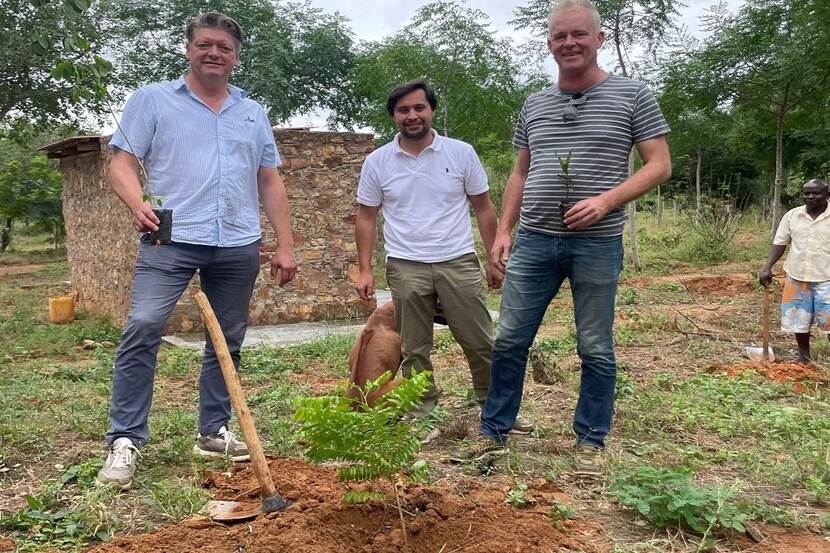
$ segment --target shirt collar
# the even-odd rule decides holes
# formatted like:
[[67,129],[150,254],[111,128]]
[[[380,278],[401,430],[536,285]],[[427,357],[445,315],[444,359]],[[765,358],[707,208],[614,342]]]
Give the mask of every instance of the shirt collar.
[[827,208],[813,220],[806,211],[806,206],[801,205],[801,214],[811,222],[815,222],[825,218],[830,217],[830,202],[828,202]]
[[[242,99],[247,97],[247,92],[244,90],[236,86],[229,83],[228,88],[229,95],[236,100]],[[184,76],[183,76],[171,82],[171,87],[175,90],[189,90]]]
[[[433,129],[429,130],[433,135],[433,140],[431,144],[424,149],[424,151],[428,150],[439,151],[441,150],[445,138],[438,133]],[[401,148],[399,141],[400,137],[400,133],[397,133],[393,140],[393,147],[395,153],[403,153],[407,155],[410,155]]]

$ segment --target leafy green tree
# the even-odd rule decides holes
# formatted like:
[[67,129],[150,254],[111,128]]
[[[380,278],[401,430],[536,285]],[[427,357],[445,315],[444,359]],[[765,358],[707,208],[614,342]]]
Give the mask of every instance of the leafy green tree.
[[497,39],[489,26],[489,18],[481,11],[467,8],[455,2],[440,0],[427,4],[418,10],[409,24],[396,34],[382,41],[367,44],[359,55],[348,86],[342,93],[349,96],[353,109],[342,110],[332,121],[346,126],[361,125],[372,127],[378,134],[381,142],[390,141],[396,130],[385,108],[385,101],[389,91],[397,84],[415,78],[425,78],[434,87],[439,98],[439,106],[433,123],[436,129],[443,134],[470,142],[481,152],[482,147],[508,149],[516,116],[528,92],[541,86],[541,77],[537,75],[526,76],[520,81],[521,70],[511,56],[513,50],[509,41]]
[[[82,117],[72,106],[78,101],[77,91],[70,82],[53,79],[52,70],[62,60],[79,60],[84,57],[83,49],[102,51],[108,49],[115,38],[109,31],[105,14],[108,6],[107,0],[103,0],[90,7],[89,0],[1,0],[0,5],[0,26],[4,31],[4,38],[0,44],[0,52],[3,62],[0,72],[0,124],[8,124],[14,117],[43,122],[64,122]],[[96,99],[89,99],[83,104],[88,113],[100,113],[104,108]]]
[[717,31],[708,39],[689,67],[701,69],[695,76],[703,82],[713,83],[721,102],[728,102],[764,113],[774,122],[775,152],[773,195],[773,233],[777,227],[781,214],[781,198],[784,180],[784,141],[789,115],[820,95],[825,95],[830,78],[830,38],[823,27],[822,17],[830,16],[830,8],[825,0],[758,0],[744,5],[736,16],[722,13],[716,22]]
[[[635,75],[639,74],[630,58],[630,50],[634,44],[651,52],[663,41],[667,32],[675,27],[675,20],[678,15],[677,7],[683,4],[675,0],[595,0],[607,40],[607,44],[614,48],[619,70],[625,76]],[[511,25],[520,30],[529,30],[534,34],[537,56],[548,56],[545,40],[547,36],[549,14],[556,0],[529,0],[526,5],[515,8]]]
[[240,66],[236,70],[231,80],[265,106],[272,121],[279,122],[299,113],[307,112],[317,107],[336,108],[335,99],[337,89],[345,79],[354,62],[352,34],[343,16],[326,14],[306,2],[290,3],[279,0],[170,0],[127,0],[114,6],[113,17],[119,22],[115,30],[120,39],[112,55],[118,79],[130,88],[136,88],[148,82],[178,78],[187,72],[188,64],[184,52],[184,25],[201,12],[215,10],[228,14],[240,23],[245,32]]
[[38,155],[30,159],[6,161],[0,168],[0,215],[3,219],[0,242],[0,251],[5,251],[12,242],[14,224],[15,220],[29,220],[52,234],[56,247],[63,236],[63,220],[61,200],[61,191],[62,179],[60,174],[43,155]]

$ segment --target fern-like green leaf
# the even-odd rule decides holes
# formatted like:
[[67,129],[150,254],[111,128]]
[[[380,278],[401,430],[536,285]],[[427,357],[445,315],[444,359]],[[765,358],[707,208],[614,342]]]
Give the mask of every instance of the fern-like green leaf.
[[347,504],[358,504],[365,503],[372,500],[380,500],[385,499],[385,495],[379,492],[363,491],[348,491],[343,495],[342,501]]

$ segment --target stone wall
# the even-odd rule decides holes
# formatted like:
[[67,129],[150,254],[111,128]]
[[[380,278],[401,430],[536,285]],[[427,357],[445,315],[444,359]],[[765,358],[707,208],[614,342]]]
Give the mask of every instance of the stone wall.
[[[261,270],[250,305],[250,325],[265,325],[305,321],[350,318],[368,315],[375,306],[359,300],[352,287],[358,268],[354,242],[355,190],[364,156],[372,149],[372,136],[367,134],[315,132],[297,130],[275,130],[275,136],[284,164],[280,171],[285,182],[291,208],[298,273],[293,282],[280,289],[270,277],[270,256],[276,246],[274,233],[262,212],[263,241],[261,248]],[[43,148],[51,157],[60,157],[64,183],[63,208],[66,222],[67,246],[71,282],[80,307],[110,316],[115,324],[124,324],[129,310],[133,268],[137,251],[137,235],[130,226],[130,214],[113,192],[107,180],[109,154],[106,147],[107,137],[78,137]],[[190,297],[198,281],[196,277],[175,308],[166,332],[184,332],[200,330],[202,326],[197,307]]]

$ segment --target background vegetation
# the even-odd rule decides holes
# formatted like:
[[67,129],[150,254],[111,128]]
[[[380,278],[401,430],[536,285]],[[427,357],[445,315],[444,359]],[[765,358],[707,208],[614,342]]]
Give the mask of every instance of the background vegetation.
[[[511,138],[516,115],[527,94],[551,81],[542,69],[546,17],[553,0],[531,0],[515,9],[512,27],[533,37],[527,45],[496,37],[487,14],[455,0],[437,0],[422,6],[399,32],[374,42],[356,41],[345,16],[323,12],[307,3],[289,3],[279,0],[188,2],[82,0],[3,0],[2,27],[14,38],[0,44],[5,63],[0,70],[0,197],[17,199],[0,202],[0,211],[8,248],[15,219],[43,224],[60,240],[56,181],[34,157],[35,149],[50,141],[81,132],[92,132],[111,117],[102,95],[87,94],[98,54],[112,62],[113,69],[93,82],[108,89],[110,101],[117,107],[133,89],[154,80],[174,78],[186,70],[181,34],[184,20],[206,9],[219,9],[235,16],[247,31],[241,64],[233,79],[266,107],[276,126],[297,115],[323,110],[332,128],[371,128],[381,144],[395,134],[383,104],[389,88],[406,78],[425,77],[435,85],[441,101],[434,125],[440,132],[473,143],[487,167],[497,203],[514,158]],[[681,4],[675,0],[598,0],[616,71],[646,81],[654,88],[673,131],[669,137],[674,165],[673,179],[640,201],[640,207],[661,216],[666,210],[701,209],[706,202],[724,202],[740,213],[753,206],[772,229],[783,210],[796,204],[800,183],[830,171],[830,34],[820,27],[830,14],[830,4],[821,0],[763,0],[744,4],[736,14],[728,13],[723,2],[714,4],[702,19],[704,38],[696,38],[677,23]],[[54,67],[68,61],[80,69],[53,79]]]

